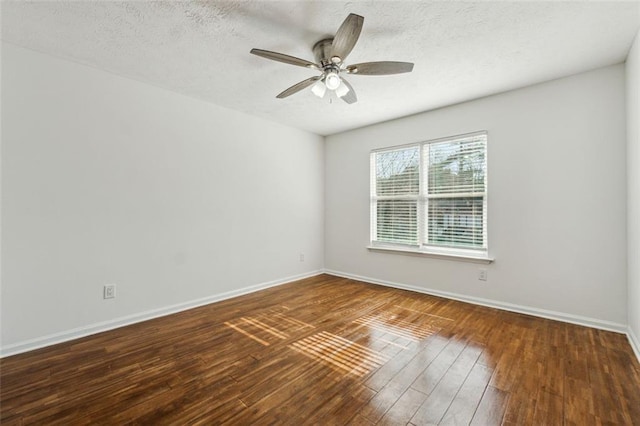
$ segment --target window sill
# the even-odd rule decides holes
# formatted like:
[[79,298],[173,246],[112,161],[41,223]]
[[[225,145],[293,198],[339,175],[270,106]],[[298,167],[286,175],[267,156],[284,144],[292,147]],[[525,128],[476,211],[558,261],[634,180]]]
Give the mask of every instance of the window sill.
[[495,259],[487,256],[462,253],[458,252],[452,252],[450,253],[444,252],[426,251],[409,248],[385,246],[370,245],[366,248],[371,251],[375,251],[391,253],[435,258],[448,260],[487,264],[493,263]]

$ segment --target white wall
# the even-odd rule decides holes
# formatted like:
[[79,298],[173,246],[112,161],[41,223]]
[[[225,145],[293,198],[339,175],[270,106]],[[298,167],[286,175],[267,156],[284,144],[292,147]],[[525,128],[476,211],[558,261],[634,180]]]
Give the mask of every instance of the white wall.
[[[235,292],[251,286],[312,274],[323,268],[323,138],[80,65],[5,44],[2,51],[2,346],[5,353],[22,350],[144,317],[148,312]],[[102,286],[108,283],[117,283],[117,299],[102,300]],[[299,262],[299,253],[305,253],[305,262]]]
[[[626,199],[625,134],[625,72],[623,64],[594,71],[328,137],[325,152],[325,267],[340,274],[472,298],[485,299],[502,306],[552,311],[551,316],[626,331]],[[406,255],[371,252],[366,249],[369,239],[369,152],[373,149],[466,133],[481,130],[489,131],[488,154],[488,237],[490,253],[497,260],[489,266],[487,283],[477,280],[478,264]]]
[[632,337],[634,341],[638,357],[640,358],[640,122],[640,31],[636,37],[626,63],[627,105],[627,214],[628,240],[628,322]]

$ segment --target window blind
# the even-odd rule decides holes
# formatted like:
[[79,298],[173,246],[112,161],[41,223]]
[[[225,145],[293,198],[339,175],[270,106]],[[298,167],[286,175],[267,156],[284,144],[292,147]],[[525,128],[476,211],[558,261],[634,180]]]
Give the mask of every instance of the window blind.
[[371,157],[371,214],[372,242],[388,245],[411,245],[428,251],[430,247],[438,247],[469,250],[487,250],[486,150],[487,136],[485,132],[477,133],[372,152]]
[[486,133],[425,144],[422,149],[425,151],[423,168],[427,170],[425,183],[427,208],[425,210],[427,230],[423,244],[430,245],[477,249],[486,249]]
[[373,158],[373,167],[375,171],[373,183],[374,187],[373,196],[375,207],[371,209],[375,214],[371,222],[375,221],[375,241],[414,245],[418,245],[418,201],[420,186],[420,150],[418,146],[406,148],[377,153]]

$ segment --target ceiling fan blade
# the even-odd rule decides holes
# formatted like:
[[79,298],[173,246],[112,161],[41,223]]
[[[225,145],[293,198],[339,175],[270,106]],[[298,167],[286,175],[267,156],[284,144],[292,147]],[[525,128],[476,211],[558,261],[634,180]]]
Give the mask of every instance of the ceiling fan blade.
[[384,75],[404,73],[411,72],[415,64],[406,62],[380,61],[382,62],[369,62],[351,65],[345,68],[349,74],[372,75]]
[[349,14],[339,28],[332,42],[332,57],[338,56],[343,61],[352,50],[359,38],[363,25],[364,18],[362,16],[355,14]]
[[288,88],[275,97],[282,99],[294,94],[310,86],[323,77],[321,76],[315,76],[308,79],[302,81]]
[[284,54],[276,52],[253,48],[249,53],[268,59],[281,62],[288,64],[309,68],[318,70],[320,68],[315,63],[302,59]]
[[357,102],[357,97],[353,88],[344,78],[341,78],[342,82],[348,87],[349,91],[343,96],[340,98],[343,100],[347,103],[350,104]]

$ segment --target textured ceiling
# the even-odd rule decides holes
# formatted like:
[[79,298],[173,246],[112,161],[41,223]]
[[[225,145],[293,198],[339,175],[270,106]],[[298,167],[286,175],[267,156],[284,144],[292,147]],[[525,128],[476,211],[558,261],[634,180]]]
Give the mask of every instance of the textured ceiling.
[[[524,2],[300,1],[277,2],[271,1],[162,1],[51,1],[33,2],[4,0],[2,4],[2,40],[24,47],[75,61],[227,107],[322,135],[326,135],[624,61],[640,23],[640,2]],[[307,69],[271,61],[248,54],[252,47],[281,52],[313,61],[312,45],[323,37],[333,35],[349,12],[365,16],[363,33],[346,63],[386,60],[415,62],[413,73],[390,76],[348,76],[360,100],[352,105],[315,97],[307,90],[283,100],[274,98],[281,90],[318,73]]]

